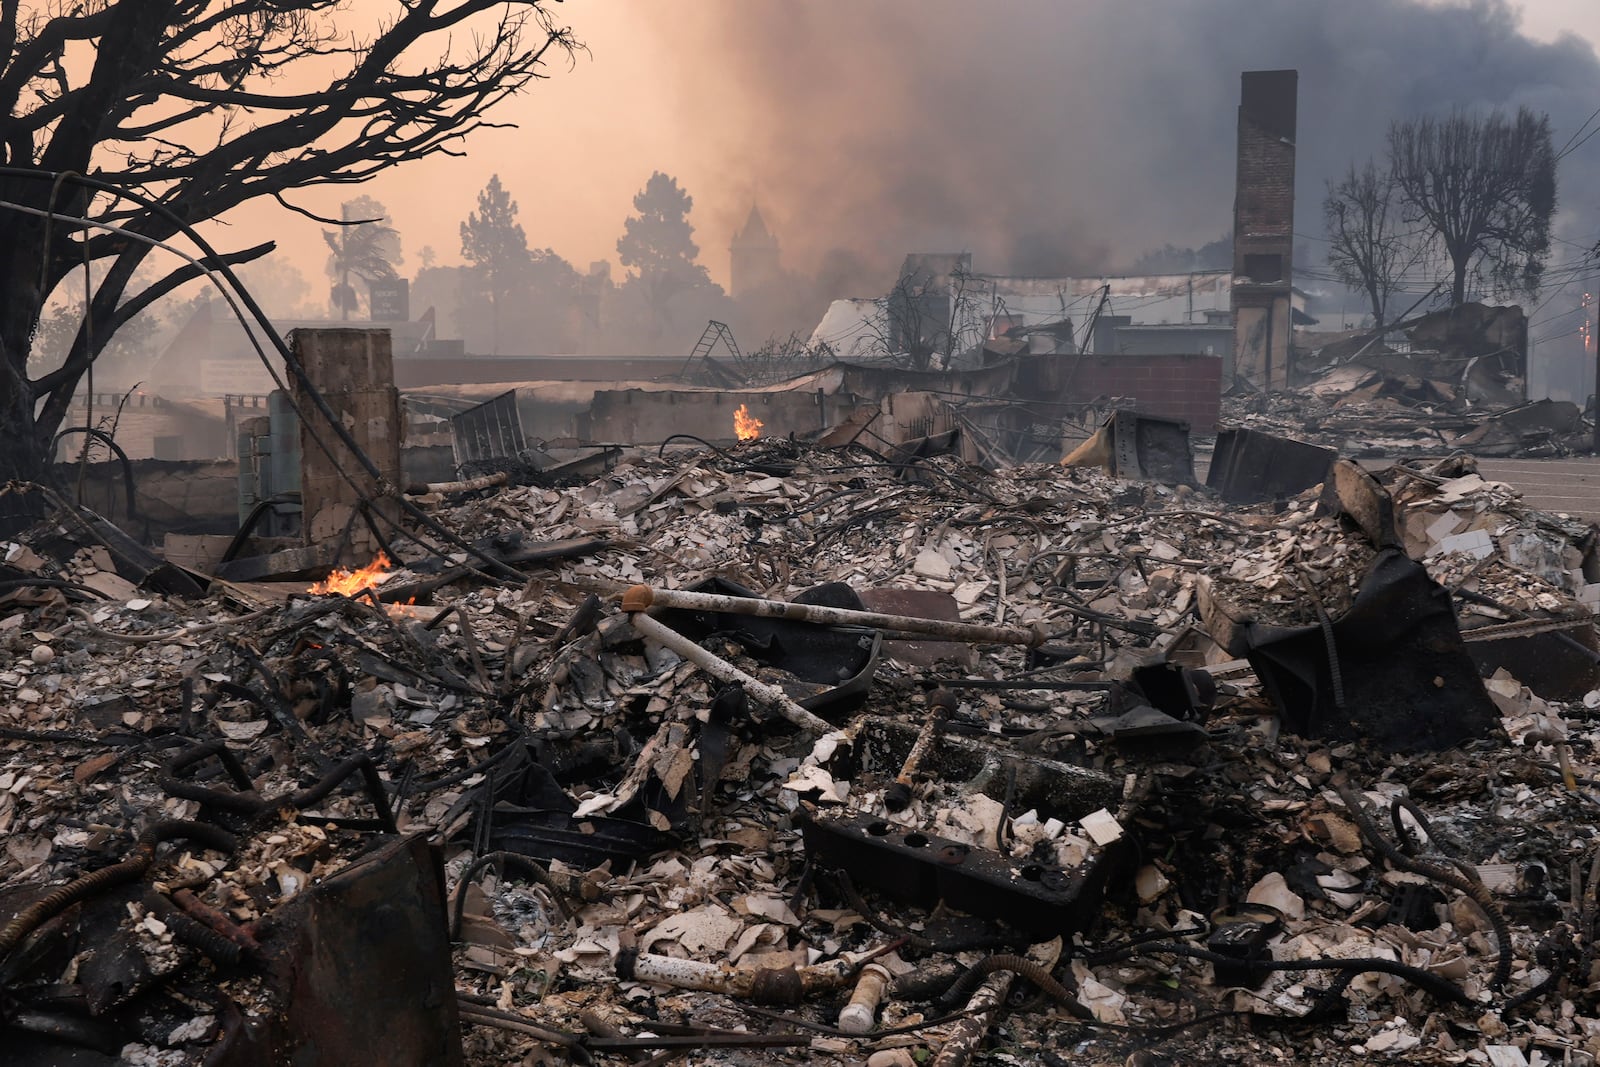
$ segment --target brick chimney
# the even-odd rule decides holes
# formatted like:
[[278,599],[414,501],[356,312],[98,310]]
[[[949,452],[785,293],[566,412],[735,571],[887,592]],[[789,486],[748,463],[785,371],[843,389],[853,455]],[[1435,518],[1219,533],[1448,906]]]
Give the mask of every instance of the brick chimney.
[[1294,70],[1244,71],[1238,119],[1237,173],[1234,213],[1234,278],[1232,301],[1236,334],[1233,373],[1267,391],[1287,385],[1292,331],[1291,304],[1295,161],[1298,72]]

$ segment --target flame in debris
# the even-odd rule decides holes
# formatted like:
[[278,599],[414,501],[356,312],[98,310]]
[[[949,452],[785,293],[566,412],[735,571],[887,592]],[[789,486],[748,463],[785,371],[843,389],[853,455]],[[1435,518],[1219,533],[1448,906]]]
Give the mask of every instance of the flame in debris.
[[735,431],[738,440],[743,441],[753,440],[759,438],[764,423],[750,415],[745,404],[741,404],[734,414]]
[[373,561],[367,565],[352,571],[337,568],[333,570],[325,581],[313,584],[308,591],[312,594],[336,594],[352,596],[381,584],[393,565],[384,552],[379,551]]

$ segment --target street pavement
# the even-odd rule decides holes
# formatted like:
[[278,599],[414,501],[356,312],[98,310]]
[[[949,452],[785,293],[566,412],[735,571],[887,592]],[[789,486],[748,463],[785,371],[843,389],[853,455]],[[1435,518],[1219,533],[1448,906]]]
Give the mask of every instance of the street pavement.
[[1600,521],[1600,457],[1550,459],[1501,459],[1479,458],[1478,470],[1485,479],[1506,482],[1520,490],[1527,505],[1541,510],[1564,513],[1592,521]]

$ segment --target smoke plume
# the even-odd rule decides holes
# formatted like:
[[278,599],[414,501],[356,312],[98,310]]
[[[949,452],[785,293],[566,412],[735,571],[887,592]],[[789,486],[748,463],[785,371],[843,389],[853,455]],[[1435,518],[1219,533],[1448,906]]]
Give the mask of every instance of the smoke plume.
[[[1297,231],[1317,239],[1325,184],[1352,160],[1381,152],[1390,119],[1452,110],[1527,105],[1550,114],[1558,146],[1600,102],[1600,60],[1576,37],[1545,45],[1519,35],[1516,12],[1498,0],[1443,7],[1402,0],[1342,0],[1337,4],[1287,4],[1274,0],[1071,0],[940,0],[807,4],[704,0],[691,5],[640,5],[641,24],[680,50],[673,88],[704,134],[693,147],[696,178],[697,217],[708,247],[722,246],[755,200],[783,242],[786,262],[813,271],[831,250],[846,250],[882,271],[910,250],[971,250],[980,270],[1049,274],[1115,269],[1161,243],[1200,245],[1231,225],[1236,117],[1241,70],[1292,67],[1300,70]],[[1565,206],[1592,214],[1596,204],[1579,187],[1574,155],[1563,186]]]

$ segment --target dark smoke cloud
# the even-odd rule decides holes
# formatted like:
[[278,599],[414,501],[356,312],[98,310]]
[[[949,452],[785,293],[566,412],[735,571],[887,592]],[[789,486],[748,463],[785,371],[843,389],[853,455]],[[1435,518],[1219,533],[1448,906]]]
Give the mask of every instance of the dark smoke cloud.
[[[910,250],[971,250],[981,269],[1049,273],[1112,269],[1165,242],[1198,246],[1231,226],[1235,124],[1241,70],[1288,67],[1300,70],[1298,231],[1320,237],[1323,184],[1354,159],[1380,152],[1389,120],[1417,114],[1524,104],[1550,114],[1558,144],[1600,103],[1600,60],[1575,37],[1544,45],[1519,36],[1513,11],[1497,0],[1460,7],[1425,6],[1403,0],[1350,0],[1316,4],[1261,0],[937,0],[811,4],[699,0],[693,5],[647,5],[640,16],[683,55],[674,90],[704,125],[699,172],[720,174],[722,187],[693,189],[707,235],[731,231],[755,199],[779,234],[789,263],[813,270],[830,249],[845,249],[882,269]],[[1593,212],[1573,166],[1563,187],[1565,205]]]

